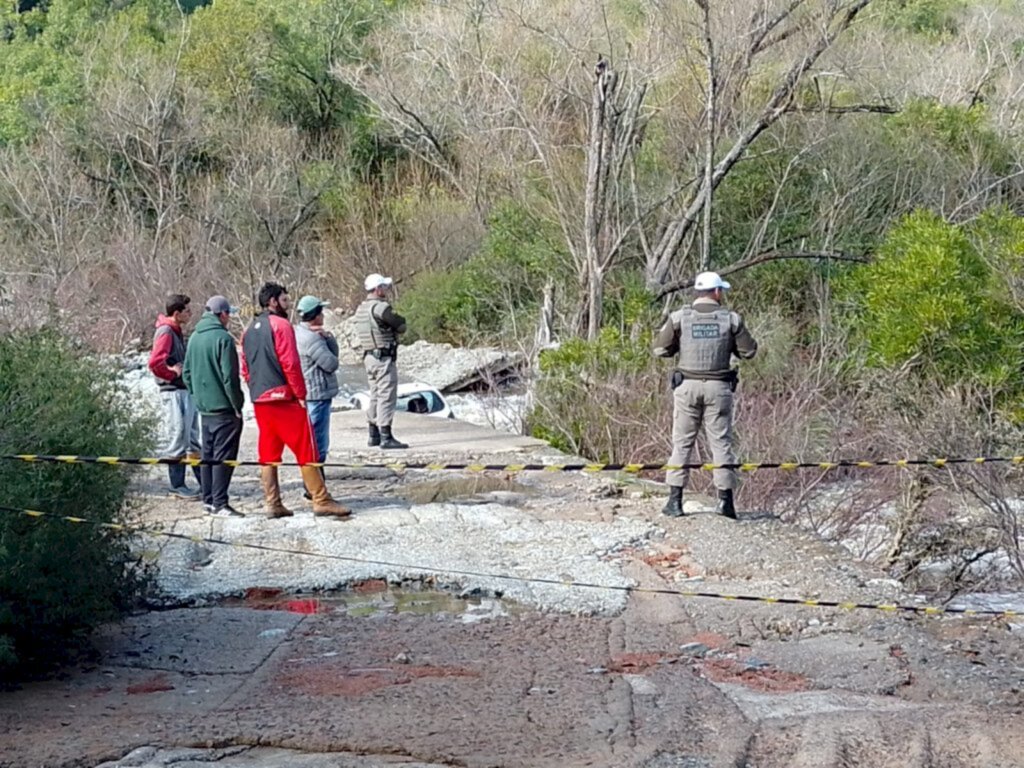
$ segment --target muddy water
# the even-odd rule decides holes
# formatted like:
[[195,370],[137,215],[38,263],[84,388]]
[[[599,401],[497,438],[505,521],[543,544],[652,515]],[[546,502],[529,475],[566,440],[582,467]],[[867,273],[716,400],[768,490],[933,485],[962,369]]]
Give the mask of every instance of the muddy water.
[[354,617],[370,618],[398,614],[450,616],[453,620],[469,623],[522,613],[523,607],[511,601],[479,596],[462,597],[442,591],[391,588],[381,581],[369,581],[357,585],[350,591],[335,591],[313,595],[287,593],[281,590],[258,588],[249,590],[243,598],[226,600],[221,604],[227,606],[241,606],[262,610],[277,610],[303,614],[342,614]]

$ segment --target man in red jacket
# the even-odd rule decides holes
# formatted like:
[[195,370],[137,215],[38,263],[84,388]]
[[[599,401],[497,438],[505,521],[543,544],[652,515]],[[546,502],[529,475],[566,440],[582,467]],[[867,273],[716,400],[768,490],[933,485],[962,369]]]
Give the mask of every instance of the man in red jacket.
[[[172,294],[166,298],[165,313],[158,316],[148,367],[155,377],[160,393],[162,408],[160,458],[179,460],[187,457],[197,459],[200,455],[198,415],[182,377],[187,344],[182,331],[191,318],[190,297],[180,294]],[[185,483],[186,471],[185,464],[168,464],[171,495],[188,500],[197,501],[201,499],[200,493],[188,488]],[[199,482],[198,467],[192,466]]]
[[[242,373],[249,387],[259,433],[258,442],[258,460],[265,464],[280,462],[286,445],[300,462],[303,480],[312,497],[314,514],[318,516],[348,517],[351,512],[332,498],[317,467],[311,465],[319,460],[305,404],[306,390],[294,330],[287,317],[291,304],[287,290],[279,284],[267,283],[261,289],[258,298],[262,312],[256,316],[242,338]],[[285,507],[281,499],[277,466],[264,465],[261,469],[263,487],[268,517],[275,518],[291,516],[292,512]]]

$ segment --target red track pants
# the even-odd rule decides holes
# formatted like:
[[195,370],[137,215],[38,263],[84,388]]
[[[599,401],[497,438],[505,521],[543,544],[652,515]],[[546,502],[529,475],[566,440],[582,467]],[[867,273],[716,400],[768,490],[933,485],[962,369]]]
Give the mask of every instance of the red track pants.
[[311,429],[307,410],[297,402],[293,401],[254,403],[255,417],[259,432],[258,441],[258,461],[263,462],[278,462],[282,460],[283,450],[287,446],[301,465],[319,461]]

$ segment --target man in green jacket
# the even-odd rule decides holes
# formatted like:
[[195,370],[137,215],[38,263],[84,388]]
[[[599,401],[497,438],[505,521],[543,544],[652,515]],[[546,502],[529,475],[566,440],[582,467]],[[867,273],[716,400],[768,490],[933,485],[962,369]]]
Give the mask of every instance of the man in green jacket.
[[[239,311],[224,297],[219,295],[210,298],[191,338],[186,354],[182,376],[201,417],[202,439],[202,460],[214,462],[232,461],[237,459],[243,422],[241,414],[244,401],[240,382],[238,354],[234,340],[227,329],[231,316]],[[228,491],[234,467],[222,464],[209,465],[204,463],[201,467],[201,483],[204,505],[208,513],[224,517],[244,517],[229,504]]]

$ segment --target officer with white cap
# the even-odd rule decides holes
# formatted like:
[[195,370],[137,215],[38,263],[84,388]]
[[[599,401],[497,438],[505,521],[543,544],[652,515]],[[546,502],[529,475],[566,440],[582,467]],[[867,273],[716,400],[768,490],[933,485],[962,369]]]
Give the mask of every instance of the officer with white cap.
[[[654,341],[654,354],[660,357],[678,357],[677,367],[673,374],[673,451],[667,464],[677,466],[688,463],[698,432],[703,423],[714,464],[733,464],[737,462],[733,448],[732,419],[737,373],[731,366],[731,358],[750,359],[756,355],[757,345],[738,313],[730,311],[723,306],[724,292],[732,287],[715,272],[704,272],[696,276],[694,288],[697,295],[694,303],[671,314]],[[735,520],[736,514],[733,496],[736,485],[735,470],[715,469],[714,483],[718,491],[717,512]],[[687,470],[668,470],[665,477],[671,494],[662,512],[671,517],[683,516],[682,496],[688,477]]]
[[409,446],[395,439],[391,431],[397,398],[398,378],[397,363],[398,336],[406,331],[406,320],[393,311],[389,300],[393,279],[376,273],[367,276],[364,281],[367,297],[356,310],[355,321],[358,337],[362,350],[369,388],[369,404],[367,410],[369,437],[368,445],[389,449],[405,449]]

